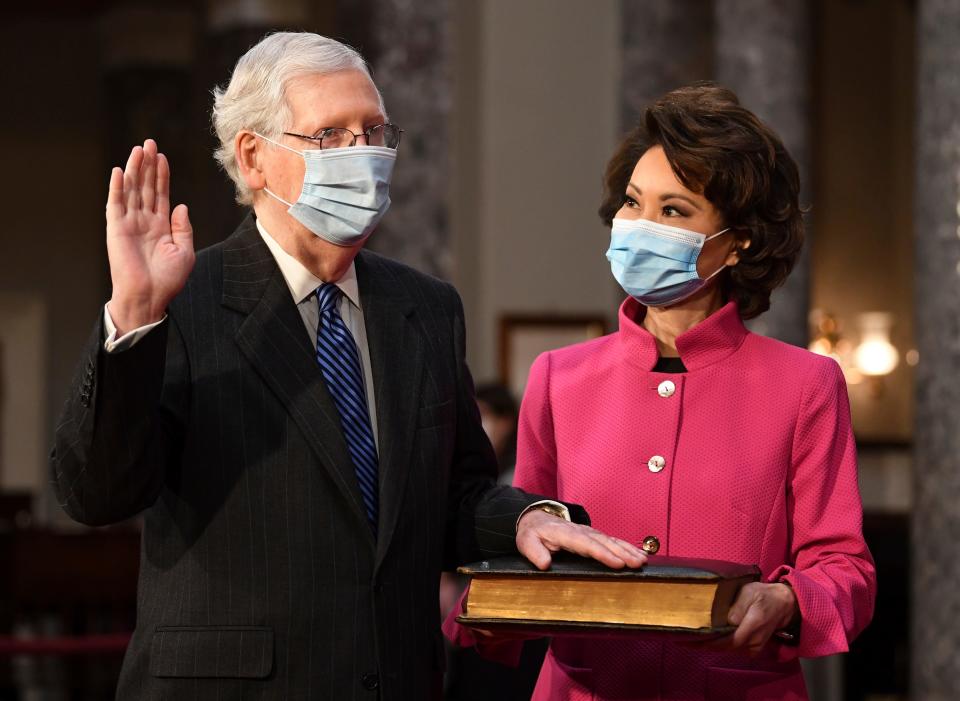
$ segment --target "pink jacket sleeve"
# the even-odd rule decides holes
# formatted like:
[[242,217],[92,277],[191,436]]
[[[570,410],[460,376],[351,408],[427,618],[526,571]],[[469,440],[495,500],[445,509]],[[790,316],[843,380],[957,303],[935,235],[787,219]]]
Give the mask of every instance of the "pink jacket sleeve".
[[872,617],[876,590],[875,566],[862,535],[862,506],[858,485],[856,450],[845,383],[840,367],[831,359],[818,359],[807,378],[799,410],[788,482],[787,504],[790,527],[790,547],[791,561],[772,573],[768,580],[787,582],[796,594],[801,614],[800,642],[798,647],[781,646],[781,657],[815,657],[847,651],[851,640],[865,627]]

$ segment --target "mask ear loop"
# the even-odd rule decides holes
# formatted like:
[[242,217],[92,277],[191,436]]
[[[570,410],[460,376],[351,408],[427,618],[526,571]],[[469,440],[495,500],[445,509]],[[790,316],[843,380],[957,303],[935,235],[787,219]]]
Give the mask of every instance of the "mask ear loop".
[[[297,154],[305,158],[304,153],[291,148],[259,133],[260,132],[252,131],[255,135],[271,143],[276,146],[287,150]],[[263,187],[264,191],[278,201],[286,205],[288,208],[292,208],[294,205],[274,193],[269,188]]]
[[304,152],[297,150],[276,141],[259,133],[260,132],[252,131],[255,135],[271,143],[276,146],[292,152],[304,157]]
[[704,239],[704,243],[705,243],[717,237],[732,230],[728,227]]
[[[702,278],[704,283],[708,282],[729,266],[724,261],[718,269],[706,278]],[[704,243],[709,241],[731,231],[731,227],[728,227],[704,239]]]
[[285,200],[274,193],[268,188],[264,187],[264,191],[269,195],[280,202],[284,204],[289,208],[292,208],[294,205]]
[[707,278],[703,278],[703,282],[705,283],[709,281],[715,277],[726,268],[729,267],[726,263],[723,263],[716,271],[711,274]]

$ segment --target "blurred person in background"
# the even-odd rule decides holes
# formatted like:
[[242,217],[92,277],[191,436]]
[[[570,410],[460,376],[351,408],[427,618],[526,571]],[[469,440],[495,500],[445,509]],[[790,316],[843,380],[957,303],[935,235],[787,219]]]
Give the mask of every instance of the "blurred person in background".
[[497,461],[499,474],[498,483],[508,485],[512,484],[516,460],[516,452],[518,405],[517,401],[508,387],[498,382],[487,382],[476,386],[476,397],[483,428],[491,442]]

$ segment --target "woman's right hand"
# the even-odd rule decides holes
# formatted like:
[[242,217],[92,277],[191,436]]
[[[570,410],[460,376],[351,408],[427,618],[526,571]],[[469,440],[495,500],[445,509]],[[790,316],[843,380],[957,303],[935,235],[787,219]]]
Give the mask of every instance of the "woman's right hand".
[[117,167],[112,170],[106,210],[107,248],[113,288],[113,293],[108,305],[110,316],[117,328],[117,336],[162,319],[170,302],[183,287],[194,264],[193,232],[185,205],[180,204],[170,213],[169,193],[170,171],[166,157],[157,151],[155,140],[147,139],[142,147],[134,146],[124,170]]

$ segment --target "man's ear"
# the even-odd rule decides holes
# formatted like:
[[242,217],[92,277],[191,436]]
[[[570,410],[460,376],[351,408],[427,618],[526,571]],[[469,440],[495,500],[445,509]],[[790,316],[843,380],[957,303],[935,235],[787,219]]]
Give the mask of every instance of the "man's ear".
[[265,178],[261,169],[260,149],[262,148],[262,142],[255,134],[249,131],[240,131],[237,135],[234,142],[235,156],[240,176],[250,190],[256,191],[261,190],[266,186]]

